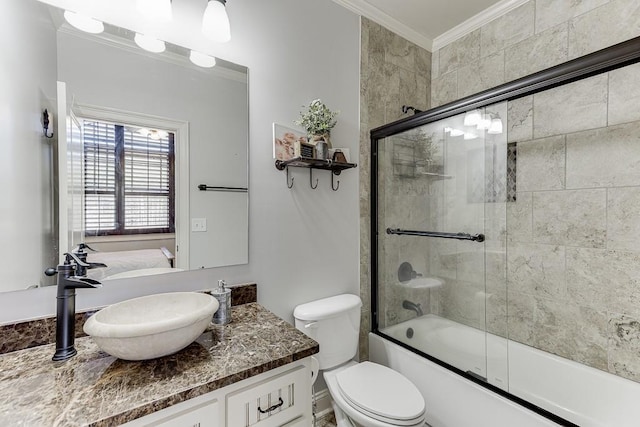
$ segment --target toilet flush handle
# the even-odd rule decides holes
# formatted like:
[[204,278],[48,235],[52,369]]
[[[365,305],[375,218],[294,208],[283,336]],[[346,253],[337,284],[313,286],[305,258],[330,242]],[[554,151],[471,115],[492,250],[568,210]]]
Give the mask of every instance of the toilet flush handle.
[[304,326],[305,329],[312,328],[316,326],[318,322],[316,321],[311,321],[313,322],[306,323]]

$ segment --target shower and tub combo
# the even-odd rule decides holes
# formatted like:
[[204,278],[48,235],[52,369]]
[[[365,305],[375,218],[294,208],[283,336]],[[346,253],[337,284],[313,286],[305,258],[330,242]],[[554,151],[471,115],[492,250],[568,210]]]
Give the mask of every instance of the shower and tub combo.
[[[625,102],[623,85],[640,86],[640,76],[627,69],[640,59],[640,37],[463,99],[371,130],[371,330],[369,344],[370,360],[393,368],[412,381],[422,394],[426,405],[426,422],[433,427],[532,426],[637,427],[640,414],[640,303],[636,280],[640,273],[637,217],[632,207],[640,205],[640,176],[635,165],[640,161],[640,147],[635,139],[640,130],[640,115],[618,114]],[[604,108],[593,109],[593,91],[600,86],[607,94]]]

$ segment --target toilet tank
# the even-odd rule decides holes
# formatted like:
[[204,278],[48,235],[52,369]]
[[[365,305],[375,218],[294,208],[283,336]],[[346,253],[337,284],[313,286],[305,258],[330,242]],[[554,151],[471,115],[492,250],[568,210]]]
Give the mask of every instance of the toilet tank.
[[356,354],[358,346],[360,319],[360,309],[362,302],[358,296],[350,294],[343,294],[310,302],[296,307],[294,311],[295,324],[297,328],[319,343],[319,353],[315,355],[319,362],[320,369],[328,369],[351,360]]

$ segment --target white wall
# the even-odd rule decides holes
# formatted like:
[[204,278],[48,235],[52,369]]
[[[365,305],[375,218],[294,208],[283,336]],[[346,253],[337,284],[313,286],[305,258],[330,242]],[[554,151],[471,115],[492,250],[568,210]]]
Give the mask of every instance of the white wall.
[[[16,289],[39,284],[41,280],[46,280],[42,272],[46,267],[55,265],[57,258],[52,256],[55,242],[52,189],[50,185],[53,168],[53,147],[56,141],[42,137],[41,114],[46,107],[53,114],[55,109],[49,99],[55,98],[55,71],[56,67],[55,46],[55,31],[50,20],[40,18],[45,7],[41,4],[31,3],[25,6],[22,0],[5,0],[0,18],[0,51],[2,55],[0,70],[0,144],[3,153],[0,157],[0,235],[3,243],[0,247],[0,257],[3,261],[2,283],[20,284],[11,288]],[[26,62],[31,66],[21,68]]]
[[[247,0],[228,3],[233,35],[232,41],[220,48],[218,56],[249,67],[250,118],[249,183],[250,188],[249,265],[179,273],[167,276],[155,276],[113,283],[102,289],[77,292],[78,309],[109,303],[140,294],[177,289],[195,289],[213,286],[218,278],[225,278],[231,283],[257,281],[259,303],[291,322],[294,305],[314,299],[344,292],[358,293],[359,256],[358,175],[356,170],[346,170],[340,177],[340,190],[334,193],[330,187],[330,177],[327,171],[315,171],[313,175],[321,180],[316,190],[310,189],[308,170],[294,170],[295,184],[291,191],[285,186],[285,173],[275,170],[271,144],[271,122],[289,125],[298,117],[301,106],[318,97],[334,109],[340,110],[339,122],[331,136],[334,146],[349,147],[353,161],[357,162],[359,127],[359,17],[328,0]],[[4,294],[0,300],[0,322],[53,314],[55,305],[54,289]]]

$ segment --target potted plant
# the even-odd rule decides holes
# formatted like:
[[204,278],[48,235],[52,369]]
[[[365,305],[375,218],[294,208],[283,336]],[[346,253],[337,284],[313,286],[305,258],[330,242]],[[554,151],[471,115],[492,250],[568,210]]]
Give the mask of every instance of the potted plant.
[[295,122],[296,125],[301,126],[305,129],[309,137],[311,143],[316,144],[320,141],[326,141],[328,148],[331,148],[330,137],[331,130],[337,123],[336,117],[340,111],[332,111],[319,99],[315,99],[306,107],[306,111],[301,111],[301,118]]

